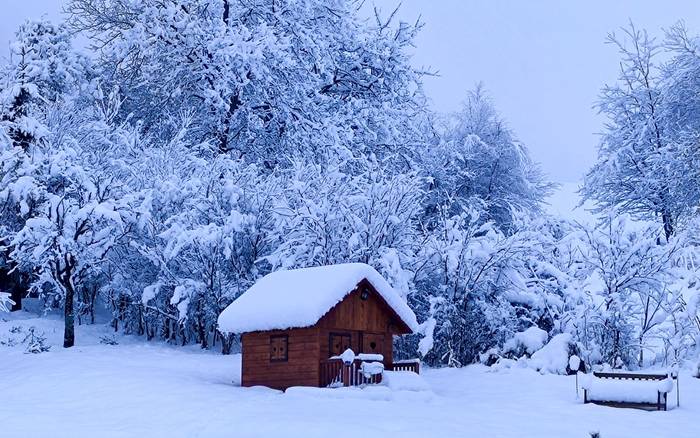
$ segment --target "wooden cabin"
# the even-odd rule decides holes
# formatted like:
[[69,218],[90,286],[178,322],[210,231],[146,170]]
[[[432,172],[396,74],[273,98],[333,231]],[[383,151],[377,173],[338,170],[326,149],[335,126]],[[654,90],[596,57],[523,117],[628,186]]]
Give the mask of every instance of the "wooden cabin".
[[[338,357],[348,349],[375,359],[382,354],[384,369],[394,369],[393,354],[393,336],[413,333],[417,325],[415,316],[405,302],[372,267],[364,264],[344,264],[277,272],[264,277],[223,311],[219,319],[219,329],[224,332],[241,334],[242,350],[242,386],[262,385],[278,389],[285,389],[292,386],[327,386],[337,379],[342,362]],[[402,369],[418,370],[416,366],[401,365]]]

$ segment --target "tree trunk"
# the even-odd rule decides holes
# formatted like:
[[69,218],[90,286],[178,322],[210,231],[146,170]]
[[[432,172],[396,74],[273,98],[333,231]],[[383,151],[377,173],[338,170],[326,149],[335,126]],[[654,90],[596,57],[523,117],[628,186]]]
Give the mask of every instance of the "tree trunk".
[[70,278],[67,278],[64,285],[66,296],[65,295],[64,316],[64,339],[63,348],[69,348],[74,346],[75,335],[74,295],[74,290],[70,282]]
[[640,335],[639,338],[640,354],[639,352],[638,366],[640,369],[643,368],[644,364],[644,358],[643,339],[643,335]]
[[234,337],[234,335],[230,334],[221,334],[222,344],[222,354],[224,355],[228,355],[231,353]]
[[98,291],[97,290],[97,286],[93,284],[90,294],[89,312],[90,318],[90,324],[95,324],[95,304]]
[[222,124],[222,128],[219,134],[219,143],[218,147],[219,153],[224,154],[230,152],[229,143],[229,137],[232,119],[236,111],[240,106],[242,102],[237,94],[232,94],[229,98],[228,108]]
[[675,230],[675,225],[672,216],[668,210],[664,210],[662,213],[662,219],[665,236],[667,240],[672,236]]
[[227,0],[223,0],[223,19],[224,23],[228,25],[229,21],[230,12],[230,8],[229,1]]

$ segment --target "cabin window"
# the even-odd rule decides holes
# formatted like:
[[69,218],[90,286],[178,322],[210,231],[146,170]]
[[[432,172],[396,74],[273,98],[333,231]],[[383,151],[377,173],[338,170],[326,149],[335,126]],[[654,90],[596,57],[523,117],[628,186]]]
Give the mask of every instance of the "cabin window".
[[288,360],[288,335],[278,335],[276,336],[270,336],[270,362],[282,362]]

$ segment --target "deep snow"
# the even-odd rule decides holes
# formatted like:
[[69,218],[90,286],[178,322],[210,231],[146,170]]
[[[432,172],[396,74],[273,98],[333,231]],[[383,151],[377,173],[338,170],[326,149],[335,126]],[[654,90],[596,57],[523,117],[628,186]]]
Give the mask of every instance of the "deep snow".
[[177,347],[126,336],[116,336],[119,345],[101,345],[98,337],[112,334],[107,326],[78,326],[76,347],[66,350],[60,348],[61,324],[58,319],[38,319],[21,314],[0,315],[0,341],[22,336],[9,333],[10,328],[36,326],[39,331],[45,331],[52,348],[49,353],[25,355],[23,346],[0,346],[0,437],[7,437],[243,437],[384,437],[589,437],[589,431],[600,431],[602,438],[625,437],[696,437],[700,413],[700,380],[690,378],[687,372],[681,374],[681,407],[668,412],[651,412],[584,405],[576,398],[574,376],[539,375],[530,369],[515,368],[493,372],[481,365],[459,369],[424,369],[423,376],[428,390],[420,382],[364,389],[330,389],[294,388],[285,393],[264,388],[243,388],[239,386],[240,355],[224,356],[190,347]]

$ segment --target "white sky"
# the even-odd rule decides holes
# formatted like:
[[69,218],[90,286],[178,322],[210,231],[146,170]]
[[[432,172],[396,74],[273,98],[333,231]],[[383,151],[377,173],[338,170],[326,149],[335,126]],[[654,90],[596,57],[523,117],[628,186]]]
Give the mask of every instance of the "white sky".
[[[467,91],[480,81],[484,82],[501,112],[553,181],[576,182],[593,162],[602,120],[592,108],[602,85],[617,78],[618,59],[614,48],[604,43],[607,33],[624,25],[630,20],[654,34],[683,18],[691,30],[700,34],[700,1],[696,0],[509,0],[373,0],[386,13],[402,2],[399,18],[413,22],[420,14],[426,26],[418,39],[414,60],[415,66],[429,66],[440,72],[440,77],[426,79],[426,90],[437,111],[457,110]],[[13,31],[25,18],[58,17],[63,0],[0,0],[0,52],[4,56]]]

